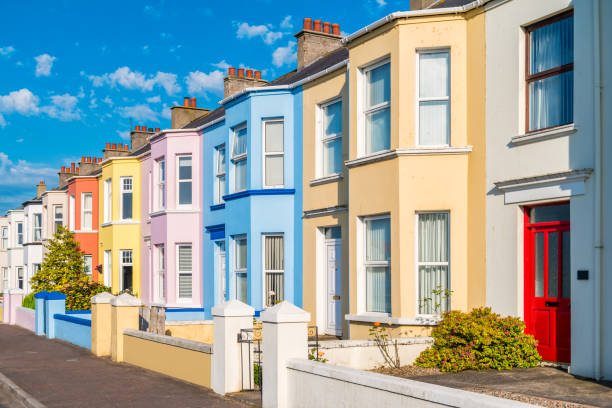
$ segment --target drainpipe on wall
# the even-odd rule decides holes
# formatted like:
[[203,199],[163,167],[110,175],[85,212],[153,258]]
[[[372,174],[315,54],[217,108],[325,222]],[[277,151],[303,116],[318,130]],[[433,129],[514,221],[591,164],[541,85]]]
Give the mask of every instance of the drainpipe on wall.
[[602,233],[603,211],[603,154],[602,150],[603,142],[602,138],[601,101],[601,94],[602,90],[601,75],[600,6],[600,0],[593,0],[592,16],[593,30],[593,41],[594,59],[593,64],[594,74],[594,99],[593,116],[595,143],[595,169],[596,173],[595,186],[595,268],[594,284],[595,288],[594,298],[595,308],[594,312],[595,334],[594,332],[595,366],[595,380],[601,379],[601,305],[602,294],[601,275],[603,269],[603,242]]

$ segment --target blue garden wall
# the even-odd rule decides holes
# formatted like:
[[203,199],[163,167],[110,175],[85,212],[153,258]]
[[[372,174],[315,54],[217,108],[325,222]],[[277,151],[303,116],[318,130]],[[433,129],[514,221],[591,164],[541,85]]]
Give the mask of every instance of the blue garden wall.
[[66,296],[58,292],[47,292],[43,291],[35,294],[36,303],[35,312],[35,331],[37,335],[44,335],[49,338],[57,338],[90,350],[91,348],[91,311],[65,311],[65,304]]
[[81,318],[74,314],[70,315],[66,314],[54,314],[55,326],[55,337],[61,340],[63,340],[84,348],[91,350],[91,319]]

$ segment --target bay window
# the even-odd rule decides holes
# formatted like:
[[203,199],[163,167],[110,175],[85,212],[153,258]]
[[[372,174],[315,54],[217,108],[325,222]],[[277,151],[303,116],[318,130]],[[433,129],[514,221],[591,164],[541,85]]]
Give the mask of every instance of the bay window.
[[240,236],[235,238],[235,273],[236,293],[235,298],[243,303],[247,303],[248,299],[247,266],[247,240],[246,236]]
[[54,233],[57,233],[59,228],[63,226],[63,206],[61,205],[58,205],[54,206]]
[[178,157],[178,206],[188,206],[192,204],[192,159],[191,155],[182,155]]
[[440,314],[449,310],[450,301],[449,280],[449,212],[437,212],[435,213],[417,213],[417,263],[418,285],[418,308],[420,314]]
[[133,215],[133,177],[120,177],[121,197],[121,220],[131,220]]
[[234,186],[233,191],[236,192],[248,189],[247,188],[247,164],[248,160],[247,155],[247,130],[246,126],[242,126],[233,130],[233,137],[232,154],[231,158],[234,166]]
[[391,238],[390,219],[387,215],[377,217],[368,217],[363,220],[365,235],[365,251],[363,263],[363,267],[365,271],[366,312],[383,313],[391,313]]
[[265,290],[264,297],[266,306],[274,306],[275,304],[284,300],[284,239],[283,235],[264,235],[264,272]]
[[284,120],[269,120],[264,122],[264,187],[282,187],[284,183]]
[[165,160],[166,159],[162,158],[157,161],[157,168],[156,177],[157,181],[156,190],[156,201],[155,199],[156,210],[161,210],[165,208],[166,204],[166,173]]
[[450,53],[446,51],[425,51],[418,53],[418,86],[417,99],[418,111],[417,124],[418,144],[425,146],[446,146],[450,144]]
[[34,213],[33,216],[34,223],[33,226],[33,241],[37,242],[42,240],[42,214],[40,213]]
[[320,163],[319,175],[323,177],[341,173],[342,167],[342,102],[339,100],[320,106],[321,124],[321,132],[319,152],[320,158]]
[[215,178],[215,203],[219,204],[223,202],[223,195],[225,195],[226,158],[226,154],[225,145],[221,145],[216,148]]
[[178,245],[177,249],[178,269],[178,300],[188,300],[192,298],[192,245]]
[[363,70],[363,74],[365,82],[365,90],[363,112],[363,116],[365,128],[365,145],[364,151],[366,155],[380,151],[388,150],[390,147],[390,108],[391,87],[390,84],[390,62],[386,61],[374,65]]
[[81,230],[86,231],[92,231],[92,207],[93,203],[92,198],[92,193],[82,193],[81,198]]
[[528,89],[527,96],[527,122],[526,127],[528,132],[573,123],[573,48],[573,12],[570,11],[527,27],[526,32],[527,68],[526,81]]

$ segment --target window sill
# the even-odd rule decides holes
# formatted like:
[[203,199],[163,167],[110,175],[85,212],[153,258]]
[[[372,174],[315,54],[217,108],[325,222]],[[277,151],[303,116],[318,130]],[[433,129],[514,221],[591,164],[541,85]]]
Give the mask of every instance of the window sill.
[[128,220],[122,220],[120,221],[116,221],[108,222],[101,224],[101,227],[106,227],[116,225],[136,225],[140,224],[140,221]]
[[542,130],[532,132],[521,135],[513,136],[511,139],[511,144],[514,146],[527,144],[570,135],[576,133],[577,129],[573,123],[564,125]]
[[339,173],[340,174],[334,174],[327,176],[314,179],[310,181],[310,187],[314,186],[326,184],[339,181],[343,179],[343,175]]
[[76,230],[72,232],[76,233],[96,233],[99,231],[97,230]]
[[224,209],[225,207],[225,203],[218,203],[220,204],[211,205],[210,207],[210,211],[214,211]]
[[417,316],[413,318],[400,318],[394,317],[384,314],[363,314],[355,315],[347,314],[345,316],[345,320],[349,321],[370,323],[379,322],[385,324],[401,325],[424,326],[436,326],[441,320],[441,318],[436,316]]
[[451,146],[447,147],[421,147],[409,149],[402,149],[386,150],[378,152],[365,156],[345,161],[345,165],[349,168],[357,167],[363,165],[393,159],[402,156],[455,155],[467,154],[472,151],[472,146]]

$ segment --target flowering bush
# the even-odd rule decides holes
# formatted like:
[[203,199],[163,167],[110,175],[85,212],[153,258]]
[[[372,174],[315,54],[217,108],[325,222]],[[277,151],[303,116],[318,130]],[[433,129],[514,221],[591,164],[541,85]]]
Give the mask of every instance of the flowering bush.
[[455,311],[445,313],[442,320],[432,333],[434,344],[423,352],[415,361],[415,365],[430,368],[438,368],[445,372],[457,372],[470,369],[480,370],[492,368],[500,370],[505,369],[534,367],[542,360],[537,350],[537,343],[533,336],[524,333],[525,324],[518,318],[501,316],[492,312],[490,308],[479,308],[467,313]]
[[[390,335],[386,333],[386,326],[381,326],[381,322],[374,322],[373,327],[369,328],[369,333],[381,353],[382,354],[386,364],[391,368],[398,368],[401,366],[400,362],[398,346],[397,340],[391,341]],[[393,353],[389,348],[390,344],[394,346]],[[390,321],[386,325],[391,326]]]
[[59,291],[66,295],[66,310],[91,310],[91,297],[99,293],[106,292],[110,292],[110,288],[98,282],[94,282],[87,277],[82,277],[68,283],[61,288]]

